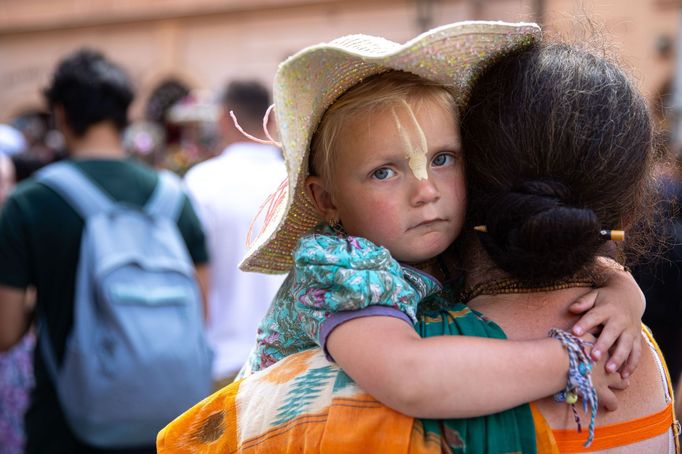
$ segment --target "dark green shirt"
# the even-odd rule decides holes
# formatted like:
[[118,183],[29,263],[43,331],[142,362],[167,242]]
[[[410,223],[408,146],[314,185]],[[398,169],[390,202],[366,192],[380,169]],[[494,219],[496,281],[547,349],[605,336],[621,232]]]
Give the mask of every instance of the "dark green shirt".
[[[18,185],[0,212],[0,284],[22,289],[33,285],[37,291],[36,307],[47,321],[47,327],[59,361],[63,355],[66,338],[71,331],[75,296],[75,281],[84,222],[62,197],[49,188],[31,179]],[[34,357],[36,383],[26,421],[28,439],[27,452],[77,452],[76,441],[66,425],[40,353],[37,348]],[[112,198],[142,207],[153,191],[158,180],[158,174],[150,168],[131,160],[75,160],[76,166],[102,187]],[[204,235],[199,221],[186,196],[177,224],[195,264],[205,264],[208,260]]]

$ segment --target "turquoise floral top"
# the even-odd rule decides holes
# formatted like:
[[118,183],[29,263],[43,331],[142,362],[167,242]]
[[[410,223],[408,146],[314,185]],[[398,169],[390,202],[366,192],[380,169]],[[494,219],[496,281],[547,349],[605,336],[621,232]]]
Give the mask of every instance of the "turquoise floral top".
[[247,373],[262,369],[289,355],[318,346],[324,348],[327,336],[333,328],[346,321],[360,316],[381,315],[399,317],[412,324],[417,322],[417,305],[424,299],[441,291],[440,282],[425,273],[407,266],[401,266],[390,254],[388,250],[360,237],[336,235],[328,226],[321,226],[313,233],[303,237],[294,252],[294,267],[280,289],[258,329],[256,347],[246,365]]

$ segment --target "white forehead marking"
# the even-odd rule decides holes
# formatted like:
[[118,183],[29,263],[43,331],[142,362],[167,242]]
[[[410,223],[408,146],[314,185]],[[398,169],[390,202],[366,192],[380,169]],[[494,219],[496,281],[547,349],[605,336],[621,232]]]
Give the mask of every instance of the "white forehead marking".
[[[427,158],[428,144],[424,133],[416,118],[412,109],[405,100],[401,100],[400,104],[408,114],[408,116],[413,126],[412,130],[414,134],[409,134],[402,125],[395,108],[391,109],[398,134],[402,141],[404,146],[409,167],[417,180],[424,180],[428,179],[427,164]],[[413,139],[416,139],[417,143],[413,145]]]

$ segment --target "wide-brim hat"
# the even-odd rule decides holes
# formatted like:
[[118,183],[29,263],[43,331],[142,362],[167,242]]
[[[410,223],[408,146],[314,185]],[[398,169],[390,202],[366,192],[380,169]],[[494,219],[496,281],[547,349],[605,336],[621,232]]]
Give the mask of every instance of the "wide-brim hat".
[[305,192],[304,183],[308,173],[308,159],[311,139],[326,109],[343,93],[367,77],[390,70],[406,71],[449,87],[459,105],[464,105],[474,80],[484,67],[501,56],[529,45],[541,36],[540,28],[534,23],[507,23],[496,21],[466,21],[443,26],[430,30],[403,44],[396,43],[380,37],[363,35],[350,35],[303,49],[280,64],[275,76],[273,89],[274,109],[288,174],[287,185],[282,186],[280,197],[272,197],[266,221],[240,265],[241,270],[269,273],[280,273],[289,271],[293,264],[292,253],[300,237],[314,227],[321,221]]

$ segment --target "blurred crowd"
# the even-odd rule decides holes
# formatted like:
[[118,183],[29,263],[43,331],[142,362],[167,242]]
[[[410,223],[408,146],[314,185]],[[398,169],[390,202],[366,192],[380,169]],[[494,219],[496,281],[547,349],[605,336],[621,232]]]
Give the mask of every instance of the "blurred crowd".
[[[262,83],[252,80],[226,81],[220,94],[194,89],[177,80],[168,80],[160,84],[145,102],[144,118],[130,122],[123,118],[124,127],[119,128],[115,104],[122,101],[124,118],[131,99],[126,99],[133,89],[126,76],[112,78],[120,68],[95,51],[82,50],[66,56],[54,75],[52,93],[47,92],[45,109],[21,113],[0,127],[0,208],[20,188],[34,190],[36,172],[52,163],[76,160],[84,173],[96,181],[120,173],[111,182],[122,179],[133,182],[142,175],[156,175],[156,171],[169,170],[184,180],[183,187],[193,211],[177,221],[196,268],[197,278],[204,295],[205,336],[213,353],[212,380],[216,389],[233,380],[252,347],[256,329],[283,278],[238,271],[238,263],[246,252],[246,237],[261,227],[254,220],[267,196],[278,188],[286,174],[281,152],[276,146],[252,142],[246,135],[263,136],[263,118],[271,102],[269,91]],[[0,344],[0,454],[24,453],[27,437],[37,436],[24,423],[24,415],[44,392],[35,390],[47,386],[40,369],[43,359],[36,345],[36,326],[19,340]],[[59,306],[63,298],[72,298],[72,294],[60,293],[71,285],[56,284],[56,292],[38,299],[33,284],[20,289],[27,313],[36,306],[41,316]],[[24,263],[6,263],[22,244],[5,244],[0,253],[0,301],[4,290],[14,288],[10,270],[23,268]],[[20,225],[16,200],[13,209],[0,211],[0,237],[8,238],[8,225]],[[77,101],[67,84],[73,84],[90,96],[103,96],[105,103],[86,105]],[[59,452],[91,452],[87,445],[75,444],[70,433],[67,438],[61,438]],[[27,266],[27,274],[50,272],[50,258]],[[192,221],[197,219],[203,232],[189,241],[185,232]],[[99,147],[103,150],[123,149],[124,153],[98,156],[89,149]],[[28,443],[28,452],[44,452],[38,446],[56,442]],[[41,438],[50,437],[64,422],[53,423],[50,434],[38,434]],[[87,85],[91,82],[105,87],[98,93]],[[97,142],[112,131],[116,139]],[[99,171],[86,161],[102,161]],[[98,66],[108,66],[110,74],[99,73]],[[109,195],[118,198],[116,191],[127,189],[112,187]],[[34,237],[27,233],[27,241],[43,241]],[[59,88],[58,76],[65,80]],[[233,111],[239,125],[229,115]],[[124,166],[107,162],[125,162]]]
[[[182,175],[194,164],[218,155],[222,150],[217,126],[220,109],[220,96],[204,90],[192,90],[180,81],[169,80],[160,84],[147,100],[144,119],[133,121],[124,131],[123,143],[130,156],[157,168],[165,168]],[[54,121],[52,114],[46,110],[33,110],[21,113],[4,124],[0,124],[0,155],[10,158],[15,181],[19,182],[27,178],[38,169],[50,163],[63,159],[66,155],[64,140]]]

